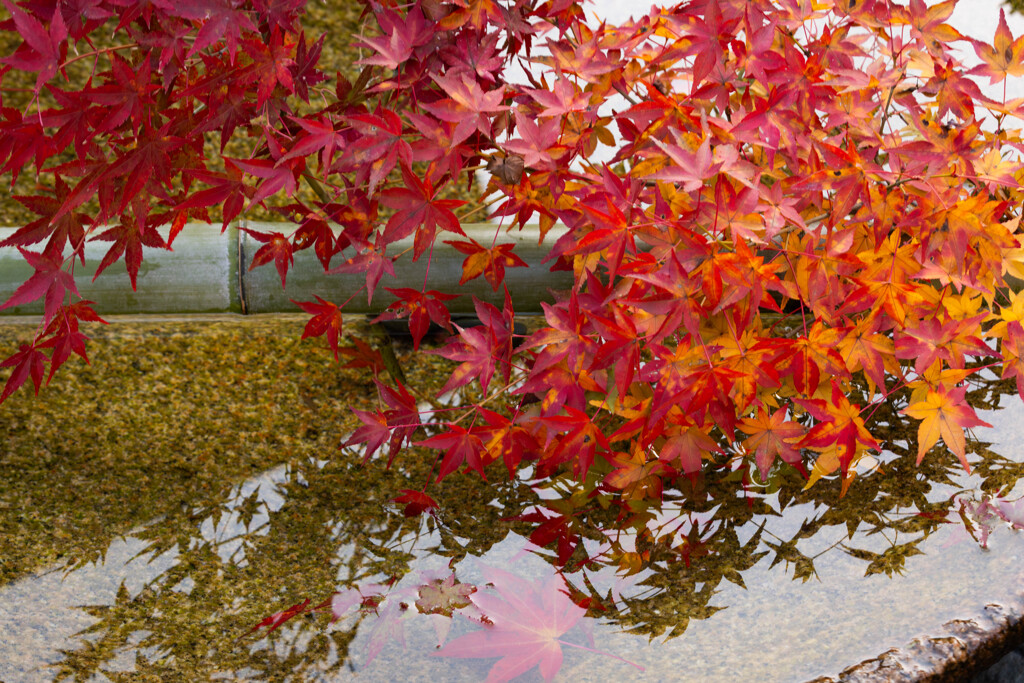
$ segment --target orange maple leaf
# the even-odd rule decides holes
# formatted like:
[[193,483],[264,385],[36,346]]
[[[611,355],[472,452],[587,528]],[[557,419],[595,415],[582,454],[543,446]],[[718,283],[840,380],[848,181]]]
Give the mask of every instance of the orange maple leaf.
[[965,470],[970,473],[971,469],[966,457],[964,429],[976,426],[992,427],[992,425],[979,419],[974,410],[965,400],[965,388],[947,388],[943,385],[939,385],[938,389],[929,389],[925,399],[912,404],[902,411],[906,415],[922,420],[918,432],[919,447],[917,461],[919,465],[926,452],[934,445],[941,436],[946,446],[957,455]]
[[1014,40],[1006,22],[1004,9],[1000,9],[1000,16],[999,23],[994,36],[992,46],[980,41],[973,41],[976,54],[985,63],[972,69],[971,74],[989,76],[991,85],[1002,81],[1008,76],[1017,76],[1024,75],[1024,35]]

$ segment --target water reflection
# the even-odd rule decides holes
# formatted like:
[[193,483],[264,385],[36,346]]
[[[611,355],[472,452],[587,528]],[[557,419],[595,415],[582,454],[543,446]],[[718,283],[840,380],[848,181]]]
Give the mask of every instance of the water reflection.
[[[777,638],[780,630],[805,639],[824,635],[805,623],[828,601],[831,616],[847,615],[841,629],[818,645],[828,653],[825,666],[879,653],[906,640],[906,624],[856,626],[872,610],[905,611],[910,624],[943,618],[909,597],[920,579],[952,606],[998,599],[990,591],[970,597],[971,577],[1007,576],[1024,546],[1011,528],[1024,526],[1017,482],[1024,471],[1019,453],[999,454],[1006,444],[968,441],[978,464],[969,478],[951,453],[933,453],[916,467],[915,430],[904,430],[896,401],[879,410],[877,434],[889,449],[840,499],[838,482],[827,478],[805,491],[800,473],[780,463],[762,484],[739,462],[664,489],[662,500],[639,494],[624,502],[607,486],[588,496],[568,475],[531,482],[528,471],[517,481],[486,484],[473,477],[451,477],[431,493],[440,504],[438,514],[407,518],[393,499],[423,473],[360,466],[357,453],[284,465],[153,523],[106,548],[105,561],[84,563],[63,578],[56,572],[17,580],[0,591],[4,649],[18,648],[17,658],[0,651],[2,680],[86,680],[120,671],[200,679],[335,680],[355,672],[371,680],[482,680],[490,669],[521,674],[511,661],[576,680],[597,677],[622,666],[622,675],[634,676],[633,664],[664,671],[687,652],[722,633],[718,623]],[[705,662],[693,681],[734,674],[758,658],[799,677],[827,673],[804,647],[796,654],[776,644],[774,652],[742,651]],[[993,408],[1016,393],[1015,385],[979,378],[970,391],[975,406]],[[1020,420],[1020,408],[988,413],[983,418],[1006,429]],[[596,465],[591,476],[602,479],[612,467]],[[57,627],[32,626],[44,616]]]

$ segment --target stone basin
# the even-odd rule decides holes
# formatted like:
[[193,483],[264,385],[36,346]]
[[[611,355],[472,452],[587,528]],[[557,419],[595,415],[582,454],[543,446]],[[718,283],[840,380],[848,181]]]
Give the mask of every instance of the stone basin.
[[[540,586],[553,575],[553,551],[529,545],[530,524],[506,519],[541,505],[553,493],[519,482],[455,475],[430,491],[442,506],[438,518],[405,518],[392,500],[403,489],[420,489],[430,463],[416,453],[402,454],[391,469],[336,448],[341,437],[356,427],[350,409],[371,406],[375,391],[368,375],[339,367],[315,341],[299,342],[303,316],[125,319],[106,327],[90,326],[92,365],[63,369],[37,399],[22,390],[0,410],[0,681],[117,680],[117,671],[160,680],[483,680],[496,660],[431,656],[437,653],[439,620],[451,628],[446,643],[481,627],[467,618],[425,615],[408,608],[425,579],[454,571],[458,581],[482,589],[497,566]],[[1024,468],[1024,409],[1013,385],[993,380],[972,390],[981,417],[996,427],[978,431],[968,447],[976,466],[968,477],[950,454],[933,453],[917,468],[912,459],[883,453],[880,472],[864,473],[841,501],[831,481],[801,493],[799,475],[780,475],[778,490],[718,490],[712,504],[687,508],[668,501],[656,518],[709,551],[684,561],[659,560],[630,576],[605,568],[564,573],[571,586],[605,601],[565,633],[559,680],[737,681],[964,680],[1024,640],[1024,535],[1004,522],[972,517],[979,501],[998,490],[1012,516]],[[317,604],[339,591],[393,580],[387,596],[407,596],[400,622],[385,622],[387,600],[330,624],[329,612],[298,616],[270,635],[252,629],[265,618],[309,598]],[[414,363],[400,343],[396,350],[412,385],[437,388],[447,377],[443,359],[419,356]],[[918,514],[957,495],[965,514],[942,523]],[[0,327],[0,351],[9,353],[32,328],[10,323]],[[894,424],[885,441],[897,453],[909,446]],[[382,623],[401,624],[405,641],[379,635]],[[986,522],[990,527],[985,549],[967,530],[970,522],[976,538]],[[535,667],[522,680],[541,680]]]

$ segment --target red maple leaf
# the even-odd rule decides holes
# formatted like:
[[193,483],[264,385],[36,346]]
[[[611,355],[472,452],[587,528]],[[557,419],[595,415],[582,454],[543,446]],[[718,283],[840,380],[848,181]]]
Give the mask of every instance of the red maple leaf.
[[392,259],[386,256],[384,246],[377,248],[369,248],[328,271],[328,275],[338,273],[355,273],[366,274],[367,304],[372,303],[372,297],[384,273],[394,278],[396,276]]
[[329,270],[331,258],[350,244],[348,237],[343,233],[336,236],[330,226],[326,221],[312,213],[307,213],[306,217],[302,222],[292,237],[293,251],[299,251],[312,246],[325,271]]
[[403,120],[393,111],[379,107],[374,113],[355,114],[348,117],[348,121],[358,136],[345,148],[343,156],[338,163],[338,167],[343,170],[355,171],[354,182],[357,186],[367,182],[367,193],[372,195],[380,182],[391,172],[400,160],[405,167],[413,164],[412,147],[403,137]]
[[424,512],[431,512],[439,507],[436,501],[426,493],[422,491],[407,489],[400,489],[401,495],[391,499],[395,502],[404,504],[403,515],[406,517],[414,517],[418,516]]
[[368,461],[376,451],[383,446],[385,442],[389,442],[388,465],[390,466],[405,441],[410,438],[420,424],[420,416],[415,397],[400,383],[396,382],[394,388],[384,384],[375,378],[374,382],[377,387],[381,400],[391,408],[372,412],[353,409],[353,413],[365,424],[351,435],[341,446],[342,448],[363,443],[367,444],[363,462]]
[[97,241],[112,241],[113,244],[104,256],[99,265],[93,278],[94,280],[109,266],[124,256],[126,267],[131,283],[133,291],[136,289],[137,277],[143,258],[143,246],[168,249],[167,245],[154,227],[141,229],[135,221],[125,216],[119,224],[105,231],[93,239]]
[[24,41],[12,55],[0,60],[17,69],[38,73],[34,90],[37,95],[45,83],[55,75],[67,52],[67,28],[59,5],[55,5],[48,30],[42,23],[9,0],[2,0],[13,18],[17,33]]
[[0,306],[0,310],[13,306],[26,304],[45,296],[44,311],[44,324],[48,325],[63,302],[67,291],[79,296],[73,276],[68,272],[63,270],[63,262],[60,256],[48,256],[17,247],[22,256],[35,270],[32,276],[15,290],[13,294]]
[[440,481],[464,464],[477,471],[482,478],[486,479],[483,469],[485,464],[482,458],[485,450],[481,437],[474,432],[457,425],[449,425],[447,433],[436,435],[424,440],[416,444],[427,448],[444,449],[445,454],[438,472],[437,481]]
[[451,338],[444,348],[429,352],[461,363],[453,372],[439,394],[444,394],[476,379],[480,381],[482,389],[486,392],[499,362],[504,380],[507,385],[511,372],[512,333],[513,327],[510,297],[506,291],[506,303],[504,313],[499,312],[493,305],[473,299],[481,325],[458,329],[458,335]]
[[323,299],[317,295],[314,295],[318,302],[308,302],[292,301],[306,312],[313,315],[306,325],[301,338],[305,339],[310,337],[326,335],[329,344],[334,354],[335,360],[338,360],[338,341],[342,326],[342,314],[337,305]]
[[285,285],[286,277],[289,266],[293,264],[293,245],[281,232],[265,233],[247,228],[241,228],[255,239],[263,244],[254,255],[248,270],[250,271],[259,266],[273,261],[281,279],[282,289]]
[[363,368],[369,368],[373,374],[375,378],[386,368],[380,352],[373,348],[357,337],[352,337],[355,347],[344,347],[339,349],[340,354],[352,359],[341,366],[354,369]]
[[252,633],[264,627],[267,627],[267,633],[272,632],[294,617],[302,614],[306,612],[310,602],[309,597],[303,601],[292,606],[286,609],[275,613],[267,617],[249,630],[248,633]]
[[14,367],[12,374],[8,379],[0,396],[0,404],[15,391],[31,376],[37,394],[42,381],[48,357],[36,346],[29,344],[21,344],[18,352],[0,363],[0,367]]
[[328,119],[321,117],[312,120],[294,117],[289,117],[304,130],[304,134],[297,136],[295,143],[277,162],[278,166],[290,159],[306,157],[320,151],[320,169],[326,175],[333,161],[335,150],[345,146],[345,137],[336,130],[334,124]]
[[425,19],[422,12],[416,7],[412,7],[403,18],[395,11],[383,8],[377,11],[376,15],[383,35],[376,37],[363,37],[356,43],[375,51],[376,55],[356,61],[356,65],[377,65],[396,70],[410,58],[416,48],[427,43],[433,35],[432,27]]
[[384,313],[376,318],[374,322],[385,320],[394,319],[400,316],[408,316],[410,331],[413,337],[414,349],[418,349],[421,341],[429,329],[431,321],[445,328],[450,330],[450,314],[444,302],[455,298],[459,295],[445,294],[432,290],[423,292],[410,288],[384,288],[398,298],[397,302],[392,303]]
[[396,213],[388,221],[383,234],[387,243],[396,242],[416,232],[416,239],[414,245],[414,260],[418,259],[433,242],[434,233],[437,226],[460,235],[464,235],[458,219],[451,210],[466,203],[462,200],[436,199],[437,190],[430,178],[431,174],[428,169],[427,177],[421,181],[404,162],[401,167],[405,188],[389,188],[381,193],[381,203],[390,208],[396,209]]
[[221,205],[223,217],[222,232],[227,229],[227,225],[236,218],[243,208],[246,198],[254,196],[255,190],[243,182],[243,172],[229,159],[225,159],[225,174],[206,171],[189,171],[187,174],[212,186],[194,193],[178,206],[179,210],[217,205]]
[[286,39],[283,33],[275,28],[272,32],[269,40],[244,40],[245,54],[252,59],[252,64],[244,71],[248,80],[257,84],[257,108],[262,108],[279,84],[288,93],[294,92],[294,83],[291,71],[295,65],[292,55],[294,52],[295,42]]
[[85,348],[85,344],[88,338],[79,331],[79,321],[82,320],[107,324],[90,306],[95,302],[84,300],[71,305],[64,305],[45,331],[43,336],[53,335],[49,338],[38,344],[38,348],[53,348],[50,360],[51,365],[47,383],[52,379],[54,373],[69,357],[72,352],[78,355],[88,364],[88,359]]

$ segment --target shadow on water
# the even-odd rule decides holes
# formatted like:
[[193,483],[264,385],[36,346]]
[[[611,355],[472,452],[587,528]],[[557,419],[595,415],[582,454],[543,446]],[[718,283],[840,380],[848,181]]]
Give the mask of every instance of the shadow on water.
[[[335,680],[356,673],[364,680],[481,680],[491,668],[531,680],[556,671],[566,680],[602,680],[646,668],[651,680],[803,680],[837,671],[1020,592],[1022,495],[1021,411],[1014,384],[983,378],[971,385],[970,398],[996,427],[967,442],[975,473],[966,475],[953,455],[938,447],[917,467],[916,429],[906,429],[898,396],[875,412],[875,433],[888,448],[840,499],[838,482],[827,477],[806,491],[799,472],[779,463],[764,483],[745,464],[725,462],[696,479],[678,478],[657,497],[653,482],[638,478],[625,493],[600,484],[613,468],[596,462],[589,486],[565,476],[532,482],[529,467],[511,482],[496,467],[486,483],[475,476],[452,476],[429,491],[441,507],[433,514],[407,517],[396,498],[426,481],[432,456],[405,452],[391,471],[336,448],[338,436],[353,428],[349,410],[373,403],[372,383],[297,347],[295,321],[264,320],[246,323],[121,324],[99,331],[93,366],[57,378],[40,402],[24,396],[5,405],[0,498],[4,582],[0,589],[0,681],[44,680]],[[430,392],[446,380],[444,365],[410,364],[411,382]]]

